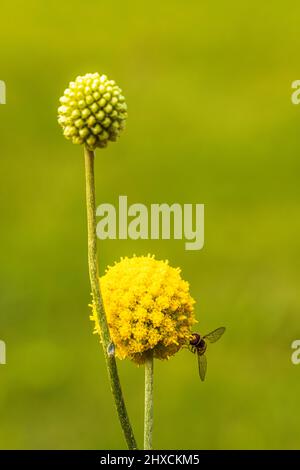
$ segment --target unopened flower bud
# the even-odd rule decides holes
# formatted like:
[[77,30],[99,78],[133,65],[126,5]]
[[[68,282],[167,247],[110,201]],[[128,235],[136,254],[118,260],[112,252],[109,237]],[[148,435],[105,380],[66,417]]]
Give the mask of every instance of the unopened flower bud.
[[106,75],[100,75],[97,73],[90,73],[83,76],[78,76],[75,81],[71,82],[60,99],[60,105],[58,109],[58,121],[63,129],[64,136],[76,144],[85,144],[91,151],[97,148],[103,148],[107,146],[108,141],[116,141],[124,127],[127,116],[127,108],[122,91],[113,80],[109,80]]

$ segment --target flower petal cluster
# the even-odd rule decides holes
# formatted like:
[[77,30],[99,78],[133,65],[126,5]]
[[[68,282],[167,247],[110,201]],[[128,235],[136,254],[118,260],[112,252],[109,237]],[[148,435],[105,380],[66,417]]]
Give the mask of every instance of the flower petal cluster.
[[[180,269],[171,267],[167,261],[160,261],[149,255],[140,257],[124,258],[112,267],[108,267],[105,275],[100,278],[100,285],[111,336],[116,348],[116,354],[120,359],[129,358],[135,362],[140,364],[144,363],[148,351],[153,351],[154,357],[161,359],[167,359],[174,354],[184,345],[188,344],[191,336],[191,327],[196,321],[194,315],[194,301],[189,292],[189,284],[181,278]],[[95,323],[95,331],[101,334],[94,306],[92,304],[93,312],[91,318]]]

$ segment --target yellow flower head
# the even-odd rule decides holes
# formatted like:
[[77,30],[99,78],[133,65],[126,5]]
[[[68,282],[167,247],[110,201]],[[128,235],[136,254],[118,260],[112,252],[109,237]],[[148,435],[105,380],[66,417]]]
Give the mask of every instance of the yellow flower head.
[[[180,268],[173,268],[169,266],[168,261],[159,261],[148,255],[139,257],[123,258],[112,267],[108,268],[105,275],[99,279],[106,313],[112,339],[116,348],[116,354],[120,359],[129,358],[139,364],[144,363],[146,354],[149,350],[153,351],[155,358],[166,359],[177,352],[181,347],[189,342],[191,334],[191,327],[196,321],[194,315],[194,301],[189,292],[189,284],[180,277]],[[91,318],[95,323],[95,329],[100,335],[100,329],[95,310],[94,304]]]

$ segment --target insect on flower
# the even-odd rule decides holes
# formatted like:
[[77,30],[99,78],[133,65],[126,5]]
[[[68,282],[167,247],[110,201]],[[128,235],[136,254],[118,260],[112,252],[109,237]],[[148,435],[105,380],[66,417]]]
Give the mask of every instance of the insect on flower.
[[192,334],[193,339],[191,339],[189,343],[189,347],[190,351],[197,354],[198,359],[199,375],[201,380],[204,381],[206,375],[207,365],[207,360],[205,354],[207,347],[207,341],[213,343],[219,340],[225,331],[225,327],[220,327],[204,336],[197,333]]

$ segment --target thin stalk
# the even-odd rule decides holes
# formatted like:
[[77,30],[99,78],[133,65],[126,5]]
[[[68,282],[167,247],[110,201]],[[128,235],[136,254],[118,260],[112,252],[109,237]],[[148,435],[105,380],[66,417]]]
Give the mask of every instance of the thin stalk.
[[152,351],[148,353],[145,363],[145,399],[144,422],[144,450],[152,450],[153,420],[153,355]]
[[85,147],[84,153],[85,157],[86,193],[87,216],[88,232],[88,255],[89,273],[92,293],[101,332],[101,338],[111,389],[114,399],[119,419],[129,450],[137,449],[137,446],[124,401],[115,358],[113,345],[111,340],[99,284],[99,278],[97,258],[96,216],[95,193],[94,168],[94,152],[89,150]]

